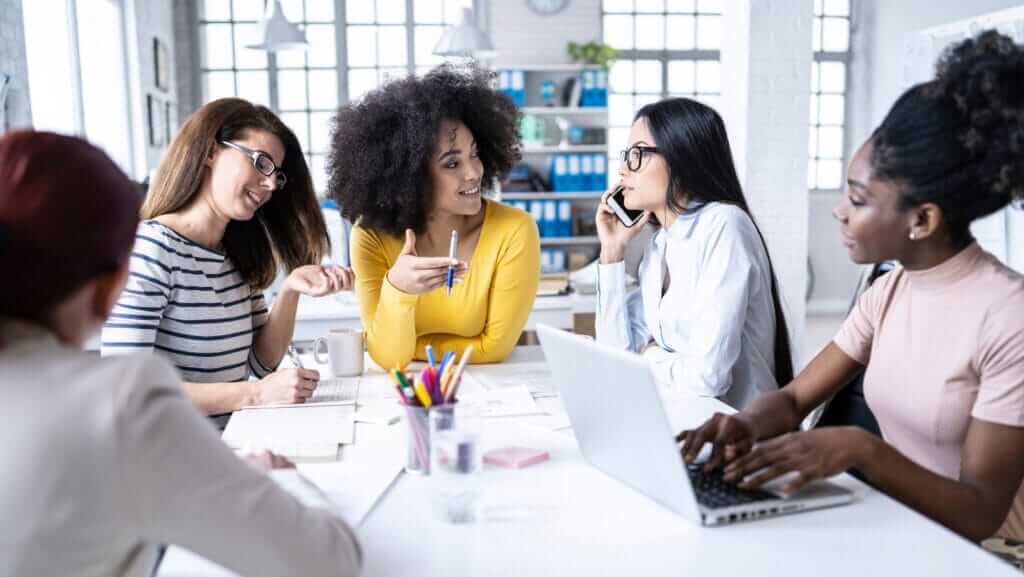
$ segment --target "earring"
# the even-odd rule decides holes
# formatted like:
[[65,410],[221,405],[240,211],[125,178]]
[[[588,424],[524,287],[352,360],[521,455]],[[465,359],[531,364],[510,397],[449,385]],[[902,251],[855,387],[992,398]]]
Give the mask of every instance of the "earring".
[[912,231],[909,234],[909,239],[912,240],[916,240],[916,233]]

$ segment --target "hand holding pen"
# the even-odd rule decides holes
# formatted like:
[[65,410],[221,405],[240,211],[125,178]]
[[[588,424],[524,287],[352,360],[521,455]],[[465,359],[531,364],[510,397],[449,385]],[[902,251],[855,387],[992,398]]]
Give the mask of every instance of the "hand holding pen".
[[394,287],[403,292],[411,294],[420,294],[429,292],[447,284],[449,276],[449,270],[452,270],[452,283],[458,283],[468,270],[468,264],[451,257],[419,257],[416,250],[416,237],[411,229],[406,229],[405,243],[395,263],[388,272],[386,276],[387,281]]

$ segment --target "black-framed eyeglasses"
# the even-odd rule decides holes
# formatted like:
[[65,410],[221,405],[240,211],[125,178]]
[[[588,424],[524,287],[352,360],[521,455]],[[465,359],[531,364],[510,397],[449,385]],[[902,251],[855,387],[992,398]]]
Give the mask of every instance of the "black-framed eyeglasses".
[[642,166],[645,154],[658,152],[657,147],[638,145],[634,145],[620,152],[621,160],[631,172],[637,172]]
[[276,189],[280,190],[286,185],[287,178],[282,168],[277,166],[269,155],[229,141],[219,141],[221,144],[237,150],[250,158],[255,169],[261,174],[265,176],[275,176]]

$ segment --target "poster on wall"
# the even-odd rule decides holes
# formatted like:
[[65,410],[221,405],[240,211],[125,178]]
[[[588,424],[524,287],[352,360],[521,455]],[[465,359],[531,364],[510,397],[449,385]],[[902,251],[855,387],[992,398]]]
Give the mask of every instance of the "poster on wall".
[[158,38],[154,37],[153,42],[154,74],[156,87],[164,92],[168,91],[170,82],[169,55],[167,45]]
[[166,144],[170,144],[176,131],[177,123],[177,112],[175,103],[171,101],[167,101],[165,105],[165,117],[164,121],[165,135],[164,141]]
[[166,112],[161,99],[152,94],[147,94],[147,111],[149,135],[149,144],[153,147],[160,147],[164,145],[167,130],[166,125]]

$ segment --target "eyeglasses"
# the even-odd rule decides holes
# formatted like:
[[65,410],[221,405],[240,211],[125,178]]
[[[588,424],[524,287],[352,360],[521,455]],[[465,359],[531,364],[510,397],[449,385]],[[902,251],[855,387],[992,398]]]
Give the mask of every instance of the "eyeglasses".
[[221,144],[237,150],[247,156],[251,159],[254,167],[259,173],[265,176],[272,176],[276,175],[275,181],[277,190],[282,189],[288,180],[282,168],[278,167],[269,155],[229,141],[219,141]]
[[638,145],[634,145],[620,152],[621,160],[631,172],[637,172],[642,166],[645,154],[650,153],[658,153],[658,149],[655,147]]

